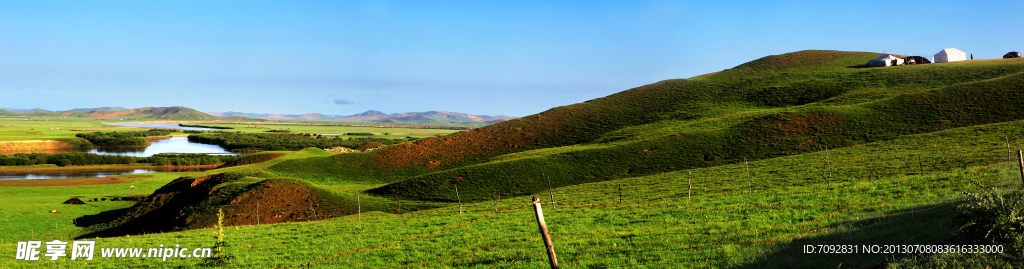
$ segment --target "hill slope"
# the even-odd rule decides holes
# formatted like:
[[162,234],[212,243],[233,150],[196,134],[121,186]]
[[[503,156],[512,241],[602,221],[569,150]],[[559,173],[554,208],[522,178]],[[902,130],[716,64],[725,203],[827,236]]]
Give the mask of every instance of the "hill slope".
[[[1024,60],[999,60],[878,68],[859,67],[877,55],[871,52],[805,51],[762,58],[721,72],[688,79],[667,80],[577,104],[553,108],[539,114],[445,136],[424,139],[371,152],[333,154],[312,148],[256,165],[238,166],[206,172],[204,176],[179,179],[140,203],[111,234],[137,231],[155,222],[177,229],[200,228],[206,223],[191,224],[188,219],[212,219],[214,206],[228,206],[239,223],[250,223],[252,202],[263,201],[244,197],[266,197],[289,188],[301,190],[300,200],[282,200],[281,204],[323,203],[326,216],[350,214],[352,196],[366,188],[380,211],[392,211],[383,197],[432,201],[488,201],[495,193],[507,198],[546,190],[550,176],[552,188],[696,168],[719,166],[818,151],[821,147],[839,148],[956,128],[1012,121],[1024,118],[1024,110],[1014,102],[1024,97]],[[280,218],[284,221],[309,220],[305,209]],[[178,214],[162,214],[164,206]],[[175,201],[167,197],[191,197]]]
[[860,67],[878,54],[829,51],[803,51],[794,53],[766,57],[728,70],[692,79],[662,81],[584,103],[555,108],[539,114],[470,131],[394,147],[374,153],[373,160],[385,167],[415,167],[427,172],[371,191],[378,194],[417,199],[455,201],[454,186],[458,183],[462,200],[483,200],[496,192],[509,194],[533,192],[547,187],[545,175],[551,175],[554,187],[701,167],[706,167],[815,151],[821,146],[840,147],[893,139],[900,136],[1024,118],[1024,110],[1013,101],[1024,97],[1024,60],[998,60],[877,68]]

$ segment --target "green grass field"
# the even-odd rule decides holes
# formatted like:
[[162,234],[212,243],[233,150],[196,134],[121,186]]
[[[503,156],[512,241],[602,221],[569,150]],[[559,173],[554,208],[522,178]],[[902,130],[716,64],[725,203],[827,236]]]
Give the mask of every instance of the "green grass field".
[[[369,152],[336,154],[310,148],[293,152],[267,152],[286,155],[264,162],[193,173],[131,180],[163,188],[135,189],[152,193],[144,202],[112,204],[70,214],[64,218],[47,215],[49,208],[79,210],[72,205],[55,205],[73,195],[115,195],[109,184],[84,187],[5,187],[0,192],[36,194],[0,196],[0,217],[11,219],[43,214],[9,226],[18,231],[0,236],[2,252],[12,256],[18,240],[68,238],[97,232],[98,226],[68,224],[77,216],[100,214],[90,219],[110,221],[121,215],[130,216],[96,239],[98,248],[127,247],[148,248],[171,243],[191,248],[212,246],[216,211],[226,211],[227,254],[234,256],[229,267],[260,268],[310,264],[322,268],[547,268],[546,255],[528,199],[534,194],[544,200],[545,215],[562,268],[825,268],[904,267],[1003,268],[1024,266],[1021,255],[957,256],[919,256],[884,254],[806,254],[805,244],[890,245],[954,243],[960,226],[956,210],[965,193],[979,191],[977,184],[1001,187],[1003,192],[1021,187],[1020,169],[1007,151],[1024,145],[1024,111],[1017,104],[1024,96],[1024,60],[991,60],[880,68],[862,68],[876,53],[824,51],[803,51],[763,58],[723,71],[689,79],[667,80],[581,103],[554,108],[536,115]],[[193,267],[204,262],[198,259],[98,258],[93,261],[0,261],[0,267],[69,266],[123,267]],[[399,129],[324,131],[336,126],[277,126],[305,133],[353,132],[404,133]],[[313,202],[325,204],[339,217],[320,220]],[[142,219],[175,232],[143,232]],[[242,132],[261,132],[267,129],[239,128]],[[829,146],[827,164],[820,149]],[[291,221],[277,223],[270,216]],[[352,214],[359,205],[364,214]]]
[[[563,267],[661,268],[782,267],[866,267],[894,258],[889,255],[802,254],[803,244],[936,244],[957,232],[950,221],[952,205],[940,206],[963,198],[958,192],[974,189],[970,182],[1017,188],[1021,184],[1015,166],[1006,164],[1006,151],[1000,133],[1024,127],[1016,122],[954,129],[830,151],[833,177],[830,184],[822,177],[822,158],[817,152],[748,163],[753,192],[749,194],[743,163],[578,185],[554,189],[555,200],[567,203],[635,206],[653,205],[673,207],[720,208],[766,206],[762,208],[708,210],[650,207],[603,207],[545,204],[545,214]],[[321,221],[228,227],[226,231],[236,267],[276,267],[313,261],[346,251],[369,247],[439,230],[493,213],[494,201],[467,203],[461,216],[457,204],[402,214],[374,211],[358,216],[348,216]],[[314,267],[380,268],[426,262],[412,267],[437,268],[461,267],[482,268],[517,263],[519,268],[542,268],[546,265],[532,210],[520,208],[437,234],[383,247],[347,254],[318,263]],[[114,195],[124,190],[124,184],[80,187],[27,187],[5,188],[1,201],[6,226],[17,232],[4,234],[3,252],[13,255],[15,239],[56,240],[52,225],[57,222],[59,233],[77,235],[82,231],[70,222],[74,217],[127,207],[130,202],[107,202],[96,205],[54,205],[70,197]],[[187,247],[212,246],[211,228],[169,233],[100,238],[97,247],[154,247],[160,244],[180,244]],[[106,267],[138,266],[171,267],[197,265],[200,261],[186,258],[173,260],[97,258],[93,261],[3,261],[5,267],[88,265]],[[257,170],[293,159],[311,158],[324,153],[299,152],[261,164],[208,171],[203,174]],[[161,174],[157,177],[137,180],[135,193],[143,194],[181,174]],[[336,192],[353,194],[380,185],[349,183],[323,186]],[[528,204],[528,196],[505,197],[498,203],[501,209]],[[970,169],[964,169],[952,144],[960,144]],[[687,200],[687,181],[692,171],[692,199]],[[397,203],[370,197],[365,203]],[[821,206],[812,208],[773,208],[768,206]],[[831,229],[793,238],[825,227]],[[45,213],[53,207],[64,214]],[[535,194],[548,200],[546,191]],[[1015,139],[1012,144],[1024,143],[1024,139]]]
[[[26,117],[0,117],[0,141],[35,140],[43,140],[76,138],[75,134],[82,132],[103,131],[142,131],[148,129],[114,129],[119,126],[102,124],[108,122],[133,122],[105,119],[79,118],[64,118],[50,117],[46,118]],[[458,132],[460,130],[432,129],[398,128],[359,127],[335,126],[304,125],[300,122],[287,125],[222,124],[213,124],[199,123],[208,126],[219,126],[237,128],[228,131],[236,131],[258,133],[273,129],[284,128],[293,132],[306,133],[386,133],[419,134],[448,134]],[[415,137],[420,138],[434,136],[432,135],[389,135],[385,136],[373,136],[390,138],[407,137]],[[266,129],[246,128],[244,126],[259,126],[266,127]]]

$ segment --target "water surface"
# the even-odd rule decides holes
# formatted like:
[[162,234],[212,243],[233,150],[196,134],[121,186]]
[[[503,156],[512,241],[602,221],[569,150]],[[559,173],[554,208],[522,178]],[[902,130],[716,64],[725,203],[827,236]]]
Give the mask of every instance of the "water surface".
[[231,155],[237,155],[239,154],[230,152],[217,145],[189,142],[186,137],[173,137],[168,139],[151,140],[151,145],[145,148],[115,148],[89,149],[75,150],[77,151],[105,155],[118,155],[140,157],[149,157],[156,154],[165,153],[197,153],[208,154]]
[[[22,172],[0,172],[0,180],[42,179],[56,179],[79,178],[90,178],[143,173],[156,173],[162,171],[149,169],[135,169],[133,170],[103,171],[64,172],[56,173]],[[204,171],[209,169],[186,169],[182,170],[171,170],[177,172],[189,172]]]

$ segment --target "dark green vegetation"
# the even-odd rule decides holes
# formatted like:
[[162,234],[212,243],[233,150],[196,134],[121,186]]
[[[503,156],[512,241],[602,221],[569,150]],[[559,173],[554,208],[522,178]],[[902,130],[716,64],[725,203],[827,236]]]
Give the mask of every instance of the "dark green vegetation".
[[888,268],[977,268],[983,265],[987,268],[1018,268],[1024,265],[1024,238],[1021,234],[1024,229],[1024,220],[1020,217],[1024,211],[1024,191],[1017,189],[1008,191],[997,187],[985,186],[980,186],[976,192],[963,192],[967,197],[963,203],[958,207],[959,215],[954,223],[961,225],[957,236],[947,240],[947,244],[971,246],[1001,246],[1003,253],[983,255],[956,253],[950,253],[927,255],[914,255],[893,261],[888,264]]
[[232,127],[214,126],[196,125],[178,124],[178,126],[185,127],[207,128],[214,129],[235,129]]
[[403,143],[404,140],[380,138],[346,138],[338,136],[330,136],[299,134],[251,133],[216,132],[193,133],[188,137],[189,141],[200,143],[219,145],[228,150],[298,150],[311,147],[324,149],[338,147],[355,148],[367,143],[373,142],[388,145]]
[[[156,166],[173,165],[177,166],[208,165],[222,163],[233,163],[257,157],[222,155],[190,154],[159,154],[149,157],[140,157],[113,155],[103,155],[79,152],[71,152],[67,153],[20,153],[8,155],[4,155],[0,154],[0,166],[17,166],[51,164],[62,166],[77,165],[125,164],[144,163],[149,163]],[[248,161],[254,163],[259,161]]]
[[172,133],[178,132],[178,130],[168,129],[152,129],[144,132],[119,132],[115,131],[111,132],[103,132],[81,133],[76,134],[76,137],[85,139],[94,146],[109,147],[122,147],[145,146],[149,143],[146,137],[162,136],[166,136]]

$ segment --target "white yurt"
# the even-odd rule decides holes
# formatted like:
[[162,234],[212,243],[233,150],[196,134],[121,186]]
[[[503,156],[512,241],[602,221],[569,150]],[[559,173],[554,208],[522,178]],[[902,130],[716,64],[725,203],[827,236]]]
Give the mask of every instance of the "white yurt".
[[958,61],[962,61],[967,60],[967,54],[964,52],[954,48],[946,48],[939,52],[934,55],[934,63],[953,62]]
[[900,58],[894,56],[890,54],[884,54],[868,62],[868,67],[883,67],[897,65],[904,65],[904,60]]

